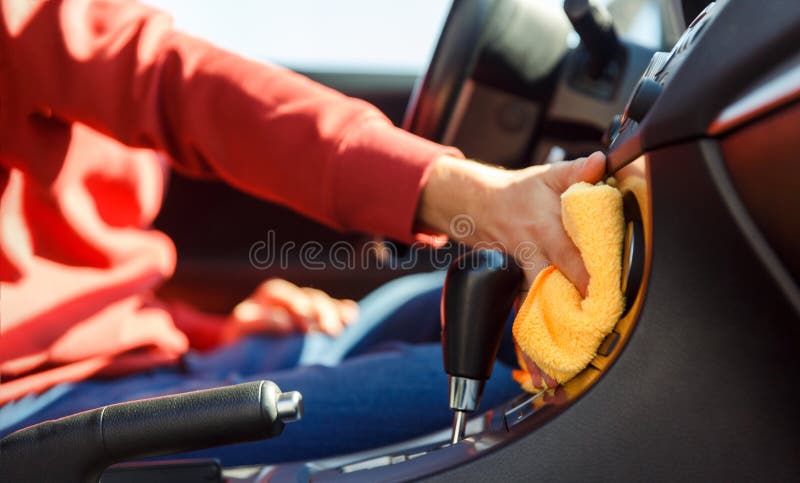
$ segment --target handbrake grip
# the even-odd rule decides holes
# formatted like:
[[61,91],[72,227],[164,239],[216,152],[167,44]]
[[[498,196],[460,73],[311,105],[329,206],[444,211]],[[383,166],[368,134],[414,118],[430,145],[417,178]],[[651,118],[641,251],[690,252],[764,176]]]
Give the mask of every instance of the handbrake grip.
[[282,393],[277,385],[269,381],[257,381],[238,385],[110,405],[51,421],[43,422],[16,432],[0,441],[0,481],[45,481],[96,482],[105,468],[112,464],[129,460],[275,437],[281,434],[285,423],[302,417],[302,399],[297,392]]

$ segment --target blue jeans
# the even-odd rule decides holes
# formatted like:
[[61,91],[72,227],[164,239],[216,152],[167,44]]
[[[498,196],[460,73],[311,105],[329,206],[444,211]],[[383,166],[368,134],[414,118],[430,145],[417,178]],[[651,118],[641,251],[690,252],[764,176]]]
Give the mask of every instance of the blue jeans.
[[[402,277],[376,290],[360,301],[360,320],[335,338],[314,334],[279,337],[249,337],[234,345],[205,354],[188,353],[181,367],[167,367],[118,379],[94,379],[72,384],[61,384],[40,395],[31,395],[0,407],[0,435],[40,422],[108,404],[263,379],[272,380],[284,391],[297,390],[303,394],[306,416],[299,422],[287,425],[282,435],[275,439],[216,448],[184,454],[180,457],[216,457],[226,465],[269,463],[320,458],[390,444],[444,428],[450,424],[452,416],[447,399],[447,378],[442,366],[439,309],[443,271]],[[512,380],[509,366],[497,363],[482,400],[482,408],[489,408],[517,394],[520,390]],[[507,359],[511,345],[507,337],[503,351]]]

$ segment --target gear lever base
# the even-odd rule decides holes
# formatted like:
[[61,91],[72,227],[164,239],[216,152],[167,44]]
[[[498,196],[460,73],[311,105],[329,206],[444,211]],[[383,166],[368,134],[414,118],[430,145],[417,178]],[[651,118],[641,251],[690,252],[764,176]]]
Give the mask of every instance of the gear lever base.
[[486,381],[490,378],[504,326],[523,276],[522,270],[505,254],[496,250],[476,249],[461,256],[452,263],[448,271],[442,295],[442,340],[445,371],[449,374],[449,405],[455,412],[451,442],[456,443],[464,437],[467,413],[477,410]]
[[467,412],[462,410],[454,410],[454,416],[453,425],[451,439],[451,444],[456,444],[464,438],[465,434],[466,425],[467,419]]
[[451,376],[449,379],[449,402],[450,408],[455,410],[451,443],[454,444],[463,439],[465,431],[467,418],[467,413],[476,410],[479,404],[481,395],[486,381],[457,376]]

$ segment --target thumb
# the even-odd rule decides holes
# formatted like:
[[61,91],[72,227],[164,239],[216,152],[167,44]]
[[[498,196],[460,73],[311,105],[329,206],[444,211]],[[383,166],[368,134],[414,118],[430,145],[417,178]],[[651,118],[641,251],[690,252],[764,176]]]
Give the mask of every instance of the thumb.
[[605,174],[606,170],[606,157],[602,152],[596,151],[583,160],[582,164],[578,170],[577,177],[573,182],[577,182],[584,181],[593,184],[599,182]]
[[596,183],[602,179],[605,173],[606,168],[605,164],[606,158],[602,152],[596,151],[589,156],[572,161],[566,161],[553,164],[547,174],[548,184],[559,194],[563,192],[570,186],[575,183],[581,182]]

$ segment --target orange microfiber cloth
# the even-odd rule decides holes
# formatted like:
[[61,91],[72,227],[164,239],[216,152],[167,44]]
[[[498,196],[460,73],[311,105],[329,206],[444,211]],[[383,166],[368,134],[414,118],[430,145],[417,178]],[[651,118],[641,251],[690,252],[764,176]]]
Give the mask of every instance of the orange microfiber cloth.
[[544,381],[530,364],[534,363],[545,373],[562,384],[574,377],[590,363],[605,336],[612,331],[624,308],[624,299],[620,288],[621,268],[621,257],[624,229],[621,193],[616,188],[603,184],[576,183],[561,195],[563,226],[580,252],[590,277],[586,298],[582,298],[575,286],[557,269],[552,266],[540,272],[519,310],[513,325],[513,333],[517,348],[517,355],[522,370],[514,371],[514,377],[526,391],[533,392],[547,386]]

